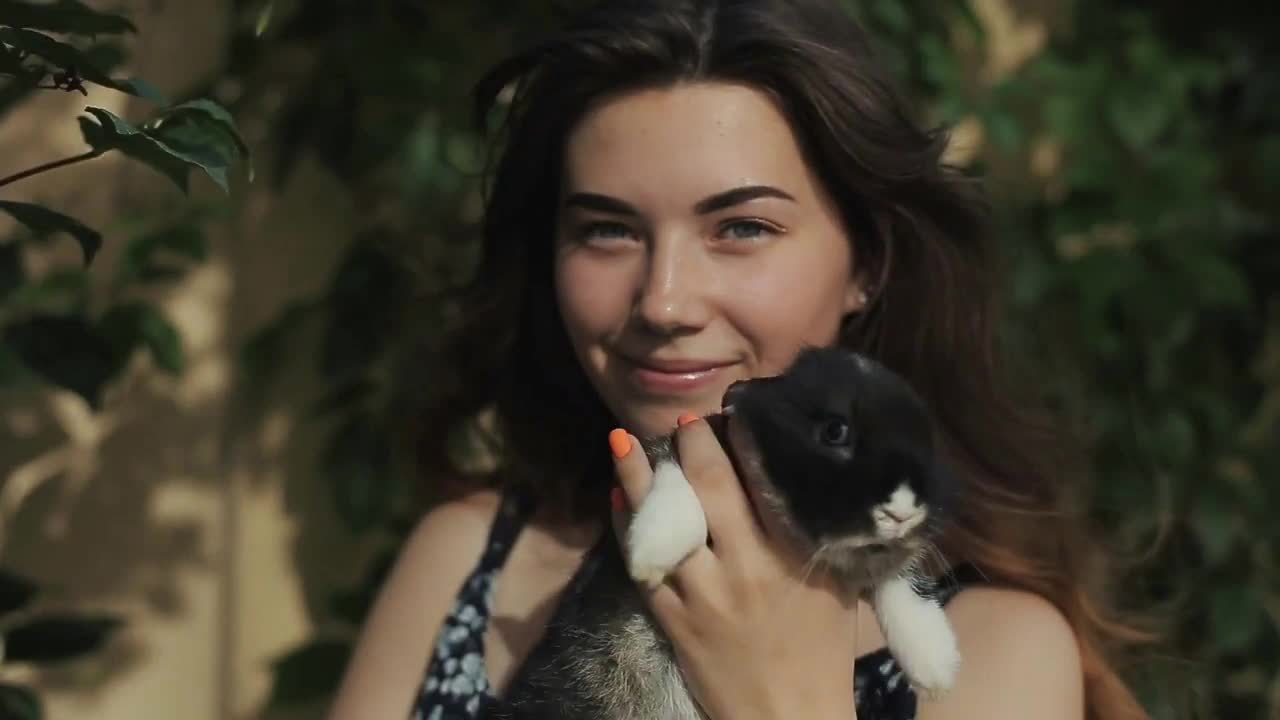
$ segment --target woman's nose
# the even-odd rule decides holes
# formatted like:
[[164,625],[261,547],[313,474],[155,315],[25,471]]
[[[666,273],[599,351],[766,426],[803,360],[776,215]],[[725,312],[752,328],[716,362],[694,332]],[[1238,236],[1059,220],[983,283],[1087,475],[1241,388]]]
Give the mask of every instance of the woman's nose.
[[706,276],[704,260],[697,251],[696,242],[686,238],[663,238],[652,242],[647,270],[636,301],[636,313],[638,319],[655,331],[665,334],[678,334],[698,330],[709,322],[711,313],[706,298],[710,278]]

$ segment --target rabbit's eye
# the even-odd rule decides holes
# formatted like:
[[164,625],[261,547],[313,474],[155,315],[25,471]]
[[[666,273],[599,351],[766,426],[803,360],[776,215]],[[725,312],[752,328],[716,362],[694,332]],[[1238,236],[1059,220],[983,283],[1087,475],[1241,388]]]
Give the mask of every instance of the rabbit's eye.
[[820,437],[823,443],[834,446],[847,445],[849,440],[849,428],[848,423],[843,420],[838,418],[825,421],[820,429]]

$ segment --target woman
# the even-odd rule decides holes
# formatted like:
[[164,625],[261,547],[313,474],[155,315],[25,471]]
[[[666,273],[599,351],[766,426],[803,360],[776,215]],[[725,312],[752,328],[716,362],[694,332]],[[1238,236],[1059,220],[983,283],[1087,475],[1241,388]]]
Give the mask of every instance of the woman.
[[[537,640],[584,552],[610,524],[607,495],[617,482],[632,503],[644,495],[649,471],[624,434],[610,455],[605,439],[615,427],[637,435],[669,431],[683,417],[677,441],[717,544],[686,559],[667,588],[647,596],[700,703],[713,720],[777,717],[848,718],[856,697],[849,670],[856,662],[858,718],[868,719],[1145,718],[1107,660],[1106,649],[1127,639],[1091,592],[1097,558],[1065,504],[1068,481],[1059,436],[1007,398],[994,341],[993,261],[976,184],[941,163],[945,137],[913,125],[858,30],[837,4],[822,0],[691,1],[608,2],[576,19],[554,38],[495,67],[477,88],[482,118],[507,105],[502,150],[488,193],[482,257],[450,358],[461,388],[429,413],[423,450],[434,469],[466,490],[432,510],[413,532],[368,621],[330,717],[383,718],[473,716],[485,696],[500,695]],[[940,542],[948,562],[975,569],[982,582],[966,584],[946,605],[965,659],[954,691],[927,703],[897,679],[871,612],[849,612],[822,589],[795,590],[793,562],[760,532],[738,480],[705,423],[688,419],[715,411],[729,382],[781,372],[802,346],[835,343],[872,355],[907,378],[930,405],[964,484],[963,508]],[[481,416],[496,421],[502,458],[497,472],[466,474],[445,451],[449,428]]]

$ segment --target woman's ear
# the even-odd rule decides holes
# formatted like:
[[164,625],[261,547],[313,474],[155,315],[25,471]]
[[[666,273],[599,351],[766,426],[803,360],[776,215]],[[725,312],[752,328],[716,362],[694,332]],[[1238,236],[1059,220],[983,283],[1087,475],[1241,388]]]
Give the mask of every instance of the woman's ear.
[[862,312],[868,303],[867,284],[863,273],[857,273],[851,279],[846,289],[843,308],[845,316]]

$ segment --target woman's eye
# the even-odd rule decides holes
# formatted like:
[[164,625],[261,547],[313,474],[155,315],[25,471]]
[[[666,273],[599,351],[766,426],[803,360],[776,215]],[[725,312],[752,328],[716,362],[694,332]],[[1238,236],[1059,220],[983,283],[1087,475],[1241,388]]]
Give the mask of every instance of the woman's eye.
[[721,235],[731,240],[748,241],[759,241],[769,235],[775,234],[779,231],[772,226],[759,221],[747,220],[742,220],[727,224],[721,230]]
[[849,429],[848,425],[844,420],[836,419],[825,421],[820,431],[821,438],[824,443],[830,445],[844,445],[848,443],[849,437]]
[[580,242],[607,241],[626,239],[634,234],[625,224],[606,222],[594,222],[583,225],[579,228],[577,235]]

